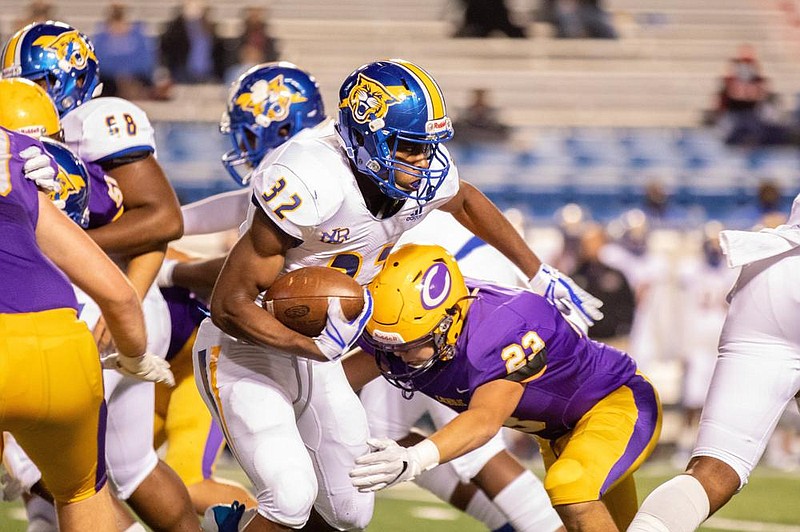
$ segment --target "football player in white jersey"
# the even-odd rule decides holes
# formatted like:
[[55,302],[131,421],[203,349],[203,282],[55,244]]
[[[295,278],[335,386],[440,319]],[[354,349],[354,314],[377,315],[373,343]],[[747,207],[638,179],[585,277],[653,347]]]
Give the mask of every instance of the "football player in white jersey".
[[750,474],[760,459],[782,413],[794,398],[800,404],[800,330],[797,326],[797,310],[800,305],[800,194],[794,201],[789,219],[785,225],[755,232],[725,230],[720,233],[720,240],[729,267],[742,267],[741,272],[728,298],[730,304],[719,340],[719,354],[701,416],[697,441],[685,472],[658,487],[645,499],[628,530],[638,532],[686,532],[695,530],[746,484]]
[[[202,234],[237,228],[245,217],[252,193],[249,185],[251,172],[267,153],[301,131],[317,126],[325,119],[325,113],[317,85],[313,78],[291,63],[281,62],[258,65],[248,70],[233,84],[220,128],[221,132],[230,136],[234,148],[223,156],[223,163],[236,182],[245,187],[241,190],[217,195],[183,207],[185,234]],[[467,481],[472,478],[518,479],[523,467],[505,452],[485,468],[488,461],[505,449],[500,435],[483,449],[456,463],[458,469],[448,466],[424,476],[419,483],[443,499],[452,501],[494,530],[507,523],[508,519],[476,486],[464,484],[457,489],[460,477]],[[364,392],[360,398],[376,405],[385,404],[382,394],[390,395],[395,409],[367,409],[371,427],[392,426],[403,433],[395,437],[406,435],[416,421],[431,407],[436,410],[434,417],[445,422],[453,415],[450,410],[421,396],[405,401],[398,389],[390,386],[383,390],[377,381],[369,387],[376,393]],[[497,251],[485,245],[449,216],[430,216],[408,233],[417,234],[422,225],[429,227],[428,235],[442,230],[436,225],[447,224],[447,235],[454,249],[464,247],[462,254],[469,255],[476,266],[488,260],[491,264],[493,278],[502,282],[527,284],[527,279]],[[222,265],[222,259],[177,262],[167,259],[158,278],[162,286],[185,286],[194,290],[210,291]],[[531,474],[516,482],[514,490],[507,490],[504,498],[513,499],[513,510],[528,527],[542,524],[537,520],[551,512],[558,526],[559,522],[539,481]],[[521,498],[525,503],[520,505],[512,493],[516,489],[535,492],[538,484],[545,510],[541,512],[529,496]],[[543,514],[533,519],[528,519],[530,514]],[[503,467],[510,469],[508,475],[501,472]],[[504,480],[499,485],[504,489],[508,483]],[[272,105],[257,106],[263,101]]]
[[[350,74],[340,88],[339,122],[296,136],[268,155],[253,174],[254,194],[245,231],[231,251],[217,281],[211,301],[212,319],[201,324],[194,350],[196,379],[209,407],[224,429],[235,456],[256,488],[259,508],[244,530],[279,530],[304,526],[313,506],[331,528],[342,530],[365,527],[372,515],[372,496],[354,490],[347,473],[356,456],[366,451],[367,423],[364,411],[348,384],[339,360],[359,335],[372,308],[367,293],[363,313],[348,322],[335,298],[330,303],[326,330],[314,339],[290,331],[253,302],[280,273],[311,265],[339,268],[364,285],[375,275],[402,232],[417,224],[432,208],[443,208],[453,214],[463,225],[511,258],[541,292],[546,292],[589,322],[600,315],[596,300],[540,261],[492,203],[471,185],[461,182],[442,143],[453,136],[440,88],[427,72],[405,60],[371,62]],[[238,525],[224,520],[220,529],[234,529]],[[225,515],[216,514],[213,519],[219,524]]]
[[[98,63],[91,42],[74,28],[59,22],[29,24],[14,34],[6,44],[2,54],[3,77],[25,77],[41,85],[50,95],[62,117],[66,143],[87,165],[96,165],[110,177],[109,186],[117,184],[122,197],[122,213],[110,223],[91,224],[88,233],[102,249],[121,264],[142,298],[147,321],[148,349],[161,357],[165,356],[169,337],[167,307],[153,281],[159,269],[167,243],[182,236],[182,223],[177,199],[155,157],[153,130],[144,112],[128,101],[118,98],[92,98],[99,95]],[[160,530],[190,530],[196,527],[196,519],[185,487],[170,469],[159,460],[152,447],[153,415],[153,384],[134,381],[107,370],[104,375],[105,394],[109,409],[107,433],[107,460],[113,488],[119,498],[126,500],[145,522]],[[79,292],[77,297],[83,306],[81,317],[92,328],[102,351],[111,348],[111,341],[98,307],[88,296]],[[138,526],[128,515],[126,526]]]

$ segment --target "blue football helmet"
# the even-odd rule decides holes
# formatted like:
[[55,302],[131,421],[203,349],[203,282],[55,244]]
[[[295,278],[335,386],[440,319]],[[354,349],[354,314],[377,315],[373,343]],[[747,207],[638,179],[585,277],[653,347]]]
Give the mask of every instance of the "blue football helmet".
[[27,25],[12,36],[6,44],[2,53],[2,74],[4,78],[13,77],[23,77],[41,84],[53,100],[61,116],[92,98],[99,95],[102,89],[99,79],[99,67],[93,44],[86,36],[70,26],[61,22],[48,21]]
[[[445,102],[440,88],[428,73],[413,63],[398,59],[370,63],[357,69],[346,78],[339,91],[339,111],[337,129],[344,143],[347,154],[358,170],[371,178],[385,195],[393,199],[413,199],[420,203],[431,200],[449,172],[449,160],[441,150],[440,145],[454,136],[452,123],[446,112]],[[414,154],[426,153],[428,168],[414,166],[397,159],[398,147],[402,151]],[[396,184],[396,172],[401,172],[420,178],[413,190],[405,189]]]
[[40,140],[49,154],[54,158],[59,167],[56,178],[61,186],[59,194],[51,193],[50,200],[62,200],[65,204],[64,211],[72,220],[84,229],[88,228],[90,215],[89,207],[90,187],[90,177],[87,169],[83,162],[66,146],[61,143],[43,136]]
[[315,126],[325,119],[325,111],[317,82],[313,77],[290,62],[272,62],[254,66],[232,84],[226,108],[220,123],[220,132],[229,136],[234,148],[222,156],[223,164],[235,181],[243,186],[248,184],[252,170],[256,167],[268,152],[279,146],[303,129]]

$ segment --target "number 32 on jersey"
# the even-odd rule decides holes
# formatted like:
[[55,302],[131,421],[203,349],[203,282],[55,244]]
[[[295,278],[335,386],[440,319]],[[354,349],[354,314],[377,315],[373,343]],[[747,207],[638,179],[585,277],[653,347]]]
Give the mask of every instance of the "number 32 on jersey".
[[[285,218],[285,212],[295,210],[302,204],[302,200],[296,193],[292,193],[289,197],[289,202],[279,204],[275,206],[270,206],[275,215],[281,220]],[[276,198],[286,186],[286,182],[284,178],[279,178],[269,191],[262,192],[262,197],[267,204]]]

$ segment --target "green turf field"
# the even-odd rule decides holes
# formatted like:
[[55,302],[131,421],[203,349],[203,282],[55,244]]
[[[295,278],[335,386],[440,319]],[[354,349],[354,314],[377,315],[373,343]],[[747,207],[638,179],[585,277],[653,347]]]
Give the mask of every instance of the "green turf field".
[[[800,473],[784,473],[762,467],[756,470],[749,485],[700,530],[709,532],[726,531],[765,532],[800,532]],[[374,519],[368,530],[375,532],[475,532],[485,530],[478,522],[439,502],[427,493],[411,485],[397,487],[379,494]],[[678,472],[674,469],[659,465],[646,465],[637,475],[640,499],[659,484]],[[0,502],[0,532],[25,532],[24,514],[20,504]],[[220,471],[221,475],[241,481],[244,477],[235,468],[228,466]]]

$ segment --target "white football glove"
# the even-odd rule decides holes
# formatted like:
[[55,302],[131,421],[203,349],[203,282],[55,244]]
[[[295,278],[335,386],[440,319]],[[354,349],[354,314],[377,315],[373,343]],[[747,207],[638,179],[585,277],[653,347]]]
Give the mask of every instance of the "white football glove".
[[130,357],[122,355],[118,353],[113,353],[109,355],[101,358],[103,368],[115,370],[122,374],[139,380],[163,383],[171,387],[175,385],[175,381],[168,362],[161,358],[150,353],[146,353],[137,357]]
[[351,470],[350,475],[353,486],[357,488],[359,492],[372,492],[387,488],[402,482],[413,480],[423,472],[427,471],[438,465],[440,457],[439,451],[435,443],[427,439],[409,448],[402,447],[393,440],[389,439],[367,439],[367,444],[372,448],[371,452],[355,459],[356,467]]
[[325,327],[320,335],[314,338],[315,343],[322,354],[330,360],[336,360],[349,351],[351,345],[356,341],[363,331],[373,311],[373,301],[370,292],[364,288],[364,304],[361,312],[354,320],[347,320],[341,308],[341,303],[338,297],[328,297],[328,304],[327,319]]
[[34,181],[39,188],[44,191],[56,194],[60,193],[61,189],[60,183],[56,179],[56,172],[51,165],[52,159],[49,155],[45,154],[38,146],[30,146],[18,153],[25,160],[23,168],[25,178],[29,180]]
[[594,322],[603,318],[603,314],[599,309],[604,303],[581,288],[569,277],[563,274],[550,265],[542,264],[534,277],[529,280],[530,288],[535,292],[545,297],[555,305],[566,319],[579,327],[585,332]]
[[9,473],[1,463],[0,465],[0,493],[2,500],[7,502],[14,501],[20,498],[25,490],[21,482]]

